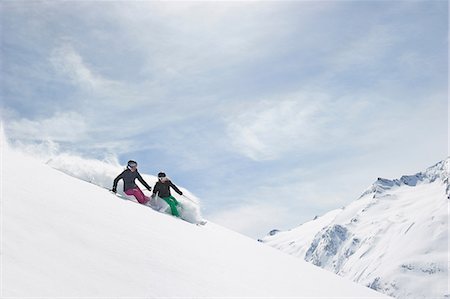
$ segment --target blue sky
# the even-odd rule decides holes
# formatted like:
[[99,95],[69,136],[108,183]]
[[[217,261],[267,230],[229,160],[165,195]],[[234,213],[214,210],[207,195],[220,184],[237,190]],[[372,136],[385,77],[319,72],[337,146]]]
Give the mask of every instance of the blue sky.
[[422,170],[447,157],[448,109],[447,99],[448,71],[448,1],[336,1],[228,2],[40,2],[2,1],[1,6],[1,116],[7,136],[11,139],[31,144],[49,140],[58,144],[61,150],[95,158],[116,155],[121,163],[133,158],[139,162],[140,171],[151,174],[164,170],[177,183],[201,197],[206,217],[219,223],[253,237],[262,236],[271,228],[289,229],[331,209],[343,206],[354,200],[379,176],[392,178]]

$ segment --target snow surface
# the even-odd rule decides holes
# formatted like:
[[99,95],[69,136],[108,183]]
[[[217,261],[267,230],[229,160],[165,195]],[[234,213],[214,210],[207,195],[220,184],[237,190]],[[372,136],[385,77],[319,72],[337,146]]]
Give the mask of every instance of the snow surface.
[[[296,298],[311,297],[380,298],[385,296],[299,259],[292,257],[249,238],[212,223],[202,226],[198,226],[113,195],[107,190],[89,182],[79,168],[69,169],[60,162],[52,161],[46,164],[10,148],[2,138],[1,151],[1,297],[81,298],[92,297],[198,298],[237,297],[278,298],[287,297]],[[104,164],[98,162],[97,169],[83,169],[98,173],[117,174],[117,169],[104,169]],[[95,184],[110,186],[111,181],[105,180],[100,182],[97,176]],[[83,180],[67,174],[75,174]]]
[[[55,154],[46,160],[46,164],[65,173],[109,190],[112,188],[112,183],[115,177],[125,169],[115,159],[111,159],[103,161],[92,159],[88,159],[66,153]],[[200,202],[198,198],[183,187],[178,186],[185,196],[181,196],[174,192],[172,194],[182,206],[183,208],[180,212],[180,216],[185,220],[194,223],[199,223],[204,220],[201,214],[200,207]],[[159,198],[157,198],[157,202],[152,202],[154,207],[163,210],[170,214],[170,209],[167,203]],[[137,202],[133,196],[126,195],[123,191],[123,181],[119,180],[117,192],[121,197]],[[141,173],[142,177],[152,188],[158,180],[156,176]],[[147,196],[151,195],[151,191],[146,191],[145,187],[141,185],[141,188]],[[141,183],[136,180],[137,185]]]
[[449,158],[436,164],[425,171],[411,176],[404,176],[399,179],[391,180],[379,178],[360,198],[343,209],[332,211],[295,229],[266,236],[262,241],[267,244],[362,284],[389,295],[399,298],[442,298],[449,297],[448,274],[448,226],[449,188],[448,182]]

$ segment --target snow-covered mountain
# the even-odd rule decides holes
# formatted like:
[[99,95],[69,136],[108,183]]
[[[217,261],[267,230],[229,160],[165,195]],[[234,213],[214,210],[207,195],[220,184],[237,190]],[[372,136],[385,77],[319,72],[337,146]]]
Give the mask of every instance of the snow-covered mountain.
[[380,178],[363,193],[361,197],[344,208],[335,210],[291,230],[282,232],[274,230],[260,241],[269,245],[383,293],[399,298],[442,298],[450,296],[448,286],[448,256],[449,158],[422,172],[392,180]]
[[[110,173],[116,174],[115,166],[108,170],[104,168],[104,164],[85,161],[70,163],[54,160],[44,163],[10,148],[2,139],[0,151],[1,163],[1,254],[0,297],[32,298],[123,298],[127,297],[152,298],[201,298],[254,297],[275,298],[326,297],[381,298],[386,296],[357,284],[212,223],[198,226],[121,198],[96,185],[110,184]],[[89,167],[74,167],[78,163]]]

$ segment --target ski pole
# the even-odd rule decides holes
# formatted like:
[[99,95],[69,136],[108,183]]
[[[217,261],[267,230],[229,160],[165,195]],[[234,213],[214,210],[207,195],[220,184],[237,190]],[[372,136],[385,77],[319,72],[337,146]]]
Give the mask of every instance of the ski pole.
[[195,204],[198,205],[198,203],[188,197],[183,194],[182,196],[184,197]]

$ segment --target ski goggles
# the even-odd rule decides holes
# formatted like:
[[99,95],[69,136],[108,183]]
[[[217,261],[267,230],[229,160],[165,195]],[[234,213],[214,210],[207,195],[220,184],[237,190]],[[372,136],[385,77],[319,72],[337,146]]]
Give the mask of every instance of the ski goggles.
[[130,168],[136,168],[137,167],[137,163],[129,163],[128,166]]

